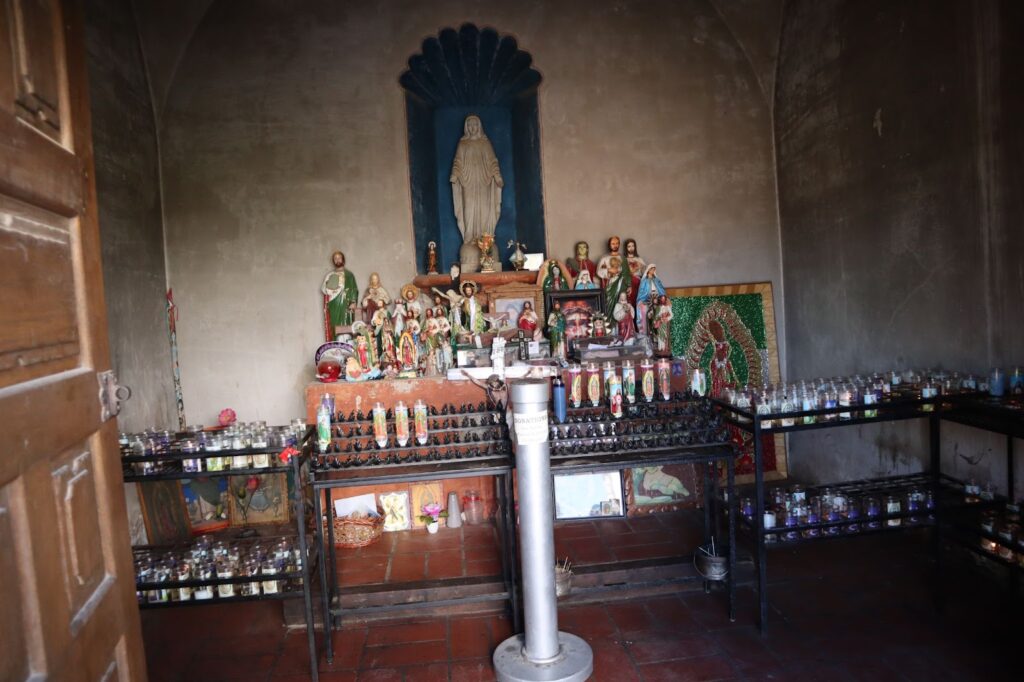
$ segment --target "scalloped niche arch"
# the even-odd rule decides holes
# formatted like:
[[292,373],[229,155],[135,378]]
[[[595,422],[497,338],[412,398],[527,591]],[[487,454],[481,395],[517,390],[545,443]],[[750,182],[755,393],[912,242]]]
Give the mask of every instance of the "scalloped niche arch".
[[452,161],[466,115],[478,114],[498,158],[505,184],[500,218],[496,230],[496,243],[504,261],[508,241],[514,239],[525,244],[529,251],[544,252],[546,244],[541,177],[537,90],[543,77],[533,66],[531,55],[520,49],[515,38],[467,23],[458,30],[446,28],[423,41],[421,52],[408,58],[408,69],[398,78],[406,99],[410,179],[417,271],[426,274],[426,245],[432,240],[438,244],[439,268],[443,273],[457,260],[462,240],[455,219],[449,180]]

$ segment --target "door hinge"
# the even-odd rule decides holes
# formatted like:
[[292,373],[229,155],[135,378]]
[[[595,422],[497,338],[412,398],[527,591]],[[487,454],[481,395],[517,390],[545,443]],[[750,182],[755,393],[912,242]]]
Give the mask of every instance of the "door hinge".
[[105,421],[119,414],[121,403],[131,397],[131,389],[126,386],[119,385],[115,374],[111,369],[97,374],[99,386],[99,400],[101,408],[101,421]]

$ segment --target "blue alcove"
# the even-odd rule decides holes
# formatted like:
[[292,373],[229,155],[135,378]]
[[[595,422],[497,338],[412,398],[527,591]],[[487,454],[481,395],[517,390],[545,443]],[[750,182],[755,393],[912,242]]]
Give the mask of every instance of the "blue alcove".
[[545,235],[540,165],[537,89],[542,77],[531,67],[532,57],[519,49],[513,37],[501,37],[492,29],[480,30],[467,23],[457,32],[449,28],[424,41],[422,52],[409,58],[409,68],[399,79],[406,96],[412,208],[418,273],[426,273],[427,242],[437,242],[441,273],[457,260],[462,240],[455,220],[449,178],[453,159],[466,115],[477,114],[495,151],[504,181],[501,215],[494,234],[503,261],[507,254],[506,244],[514,239],[526,244],[528,251],[545,251]]

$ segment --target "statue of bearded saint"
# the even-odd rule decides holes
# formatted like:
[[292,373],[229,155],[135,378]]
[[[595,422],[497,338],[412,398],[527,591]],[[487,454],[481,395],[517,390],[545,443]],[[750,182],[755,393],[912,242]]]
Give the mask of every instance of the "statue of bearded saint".
[[502,189],[504,184],[497,159],[492,146],[484,132],[479,116],[469,114],[464,121],[464,134],[457,146],[450,177],[452,187],[454,210],[459,230],[463,236],[464,243],[471,243],[482,234],[494,234],[500,214]]

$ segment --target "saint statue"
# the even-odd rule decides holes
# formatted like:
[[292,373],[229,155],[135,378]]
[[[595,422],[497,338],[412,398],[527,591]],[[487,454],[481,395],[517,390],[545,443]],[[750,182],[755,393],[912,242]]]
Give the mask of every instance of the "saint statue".
[[624,341],[633,337],[636,330],[634,319],[635,312],[633,307],[629,302],[626,291],[622,291],[619,295],[617,302],[614,307],[613,312],[613,318],[618,322],[618,333],[620,338]]
[[660,296],[665,295],[665,289],[663,284],[657,276],[655,263],[646,266],[638,286],[636,300],[636,321],[638,333],[647,335],[647,319],[650,312],[657,306]]
[[655,340],[655,349],[657,354],[662,355],[669,355],[671,350],[671,322],[674,316],[671,305],[666,295],[662,294],[658,299],[658,304],[656,310],[656,314],[652,323]]
[[566,265],[571,275],[576,278],[584,271],[588,271],[590,280],[597,276],[597,266],[589,257],[589,244],[585,241],[580,241],[575,244],[574,257],[567,260]]
[[383,308],[391,302],[391,298],[388,292],[382,285],[378,273],[375,272],[370,274],[369,284],[363,295],[360,304],[363,311],[364,321],[369,323],[373,318],[374,314],[378,308]]
[[575,284],[574,289],[579,290],[592,290],[597,289],[597,285],[592,281],[590,272],[585,269],[580,271],[577,277]]
[[493,234],[500,216],[502,188],[504,184],[498,161],[491,144],[484,132],[479,116],[469,114],[464,121],[464,134],[458,143],[449,180],[452,186],[454,210],[458,226],[465,243],[471,243],[482,234]]
[[572,283],[568,280],[559,263],[556,259],[550,259],[542,266],[540,280],[541,287],[543,291],[556,291],[569,290]]
[[565,316],[561,310],[561,302],[555,301],[547,320],[551,357],[566,359],[566,341],[565,337],[567,324]]
[[623,272],[631,279],[630,302],[635,306],[637,302],[637,298],[640,279],[646,266],[646,262],[638,255],[636,240],[629,238],[624,241],[625,258],[628,269],[628,273]]
[[358,297],[358,288],[353,274],[345,269],[345,255],[340,251],[335,251],[332,255],[333,270],[326,275],[322,284],[323,303],[326,337],[326,341],[335,341],[338,336],[337,327],[351,325],[353,321],[354,311]]
[[525,301],[521,312],[517,321],[517,327],[525,332],[527,337],[534,340],[539,340],[540,334],[538,317],[536,312],[533,308],[533,304],[529,301]]
[[481,305],[477,297],[477,286],[475,282],[471,281],[466,281],[461,283],[462,289],[461,305],[462,307],[462,321],[463,329],[471,334],[478,334],[484,331],[486,323]]

